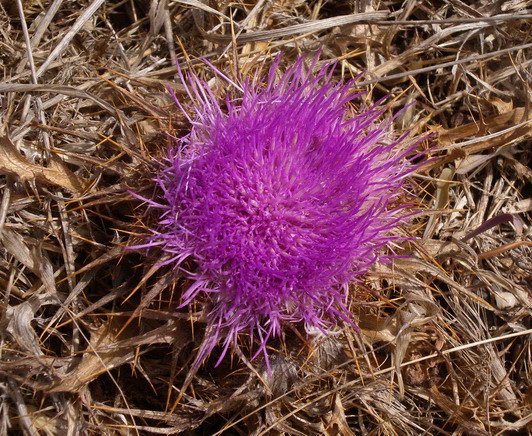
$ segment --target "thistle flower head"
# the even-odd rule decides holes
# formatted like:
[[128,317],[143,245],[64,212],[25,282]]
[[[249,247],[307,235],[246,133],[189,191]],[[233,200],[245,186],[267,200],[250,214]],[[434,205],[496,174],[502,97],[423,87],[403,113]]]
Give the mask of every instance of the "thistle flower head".
[[224,337],[224,354],[243,330],[258,339],[263,353],[269,337],[280,335],[282,322],[303,322],[307,327],[325,330],[342,319],[352,322],[347,307],[348,285],[382,256],[382,248],[397,237],[390,233],[404,215],[394,202],[411,167],[404,157],[410,151],[400,147],[402,138],[394,139],[390,121],[382,121],[382,108],[373,106],[355,115],[350,102],[361,95],[351,92],[355,82],[335,83],[331,80],[334,64],[314,72],[317,57],[308,70],[302,57],[284,73],[280,73],[279,56],[263,79],[258,76],[241,86],[234,84],[236,95],[220,101],[203,81],[193,74],[182,78],[193,104],[192,130],[171,148],[156,181],[162,192],[156,206],[164,209],[148,246],[158,245],[172,257],[168,262],[184,270],[184,259],[193,258],[194,269],[185,271],[193,283],[183,295],[184,306],[203,294],[209,304],[210,335],[202,352],[207,353]]

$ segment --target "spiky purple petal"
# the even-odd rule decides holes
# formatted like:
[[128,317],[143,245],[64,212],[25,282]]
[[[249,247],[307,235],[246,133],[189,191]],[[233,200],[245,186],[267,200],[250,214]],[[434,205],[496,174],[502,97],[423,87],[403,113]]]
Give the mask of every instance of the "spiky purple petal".
[[208,353],[223,335],[223,355],[236,342],[239,332],[245,331],[259,338],[262,353],[270,336],[279,336],[282,322],[304,322],[307,326],[324,330],[339,320],[352,320],[346,306],[348,285],[381,257],[383,246],[398,238],[389,232],[403,219],[402,207],[390,207],[401,189],[405,176],[413,170],[404,156],[412,150],[400,146],[403,138],[393,139],[390,121],[382,121],[383,110],[377,105],[355,115],[349,103],[361,94],[351,92],[355,81],[336,84],[331,79],[334,65],[312,74],[317,58],[306,73],[302,57],[280,77],[278,56],[263,83],[257,76],[238,90],[239,96],[221,103],[205,83],[192,74],[183,80],[194,107],[191,132],[170,149],[162,171],[156,180],[162,195],[151,205],[163,209],[159,224],[148,245],[157,245],[172,256],[168,262],[181,269],[184,259],[193,258],[197,268],[186,273],[194,282],[182,297],[185,306],[203,292],[210,301],[210,335],[201,352]]

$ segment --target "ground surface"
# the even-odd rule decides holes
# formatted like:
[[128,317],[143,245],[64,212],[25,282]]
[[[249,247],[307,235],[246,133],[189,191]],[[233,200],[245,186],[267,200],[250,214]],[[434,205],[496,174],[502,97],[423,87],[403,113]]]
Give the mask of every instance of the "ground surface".
[[[0,298],[0,434],[57,435],[173,434],[236,435],[467,434],[472,435],[525,434],[532,423],[531,276],[530,181],[532,2],[526,0],[298,1],[54,0],[0,0]],[[352,309],[360,327],[360,335],[347,326],[328,337],[305,339],[303,326],[293,326],[282,349],[272,353],[273,377],[268,377],[260,358],[248,363],[246,349],[213,368],[217,352],[199,370],[177,403],[177,399],[205,329],[199,307],[175,311],[186,283],[157,265],[157,253],[122,249],[140,239],[153,217],[143,215],[143,205],[127,192],[149,190],[160,158],[170,140],[166,132],[181,136],[190,128],[165,88],[169,86],[185,99],[174,61],[210,80],[215,75],[198,60],[204,56],[228,76],[243,78],[282,50],[284,69],[301,53],[313,53],[322,48],[321,61],[337,60],[336,80],[366,72],[358,87],[367,91],[366,104],[389,94],[389,114],[410,102],[416,103],[396,121],[397,131],[412,130],[413,138],[435,131],[439,133],[421,145],[433,158],[409,180],[421,213],[402,231],[417,238],[399,248],[407,257],[389,265],[378,265],[353,289]],[[223,97],[227,84],[212,82],[216,93]]]

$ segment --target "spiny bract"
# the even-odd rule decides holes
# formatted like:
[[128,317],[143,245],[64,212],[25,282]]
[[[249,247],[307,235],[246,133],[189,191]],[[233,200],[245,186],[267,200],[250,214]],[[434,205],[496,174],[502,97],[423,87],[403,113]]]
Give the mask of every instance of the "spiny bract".
[[[193,282],[183,296],[184,306],[203,293],[208,300],[209,335],[200,353],[205,356],[223,338],[224,346],[220,361],[242,330],[259,339],[259,351],[265,352],[268,338],[280,335],[282,322],[303,322],[308,329],[326,330],[341,319],[352,322],[347,308],[349,283],[382,257],[382,247],[399,237],[390,234],[404,216],[403,206],[392,206],[412,166],[404,157],[413,150],[400,146],[404,138],[394,139],[390,120],[382,122],[383,108],[373,106],[355,115],[349,103],[362,94],[350,92],[355,82],[332,83],[333,63],[315,73],[317,56],[307,69],[304,58],[300,58],[282,75],[279,55],[263,80],[258,76],[240,86],[232,82],[233,95],[220,102],[206,83],[193,74],[181,78],[193,103],[192,130],[172,146],[156,180],[162,194],[152,205],[164,210],[147,246],[159,246],[172,257],[167,263],[183,270]],[[185,271],[183,261],[188,258],[193,259],[194,271]],[[186,110],[174,96],[179,108]]]

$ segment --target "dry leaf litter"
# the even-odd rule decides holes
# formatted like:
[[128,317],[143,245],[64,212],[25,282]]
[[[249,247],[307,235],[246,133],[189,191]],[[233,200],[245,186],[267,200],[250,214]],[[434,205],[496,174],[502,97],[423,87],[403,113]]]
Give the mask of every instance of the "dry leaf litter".
[[[187,434],[192,435],[314,435],[525,434],[532,424],[531,281],[530,186],[532,6],[531,0],[307,1],[292,0],[243,2],[180,0],[1,0],[0,5],[0,297],[0,434],[51,435]],[[165,87],[186,98],[174,64],[203,77],[219,97],[224,95],[227,85],[199,60],[203,57],[230,77],[246,78],[282,51],[284,68],[300,55],[322,50],[320,62],[338,61],[334,79],[349,79],[365,71],[359,85],[367,105],[388,94],[388,115],[415,101],[394,123],[397,131],[411,130],[412,142],[431,132],[438,133],[422,144],[431,159],[410,177],[420,214],[402,231],[409,239],[396,247],[406,257],[376,266],[355,286],[350,310],[359,322],[360,335],[347,325],[328,335],[305,336],[297,324],[270,348],[270,375],[260,357],[250,362],[249,350],[241,348],[215,368],[219,348],[196,373],[189,373],[206,327],[199,305],[175,311],[187,283],[140,250],[124,251],[124,247],[144,238],[151,223],[129,191],[149,192],[158,162],[174,136],[184,136],[191,127],[177,108]]]

